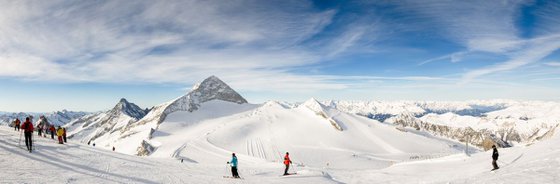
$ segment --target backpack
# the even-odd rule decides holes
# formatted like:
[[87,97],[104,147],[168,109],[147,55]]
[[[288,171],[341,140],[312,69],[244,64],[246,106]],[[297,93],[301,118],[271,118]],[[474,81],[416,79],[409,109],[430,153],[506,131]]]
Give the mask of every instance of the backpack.
[[22,127],[22,129],[27,130],[27,128],[29,125],[29,123],[24,123]]

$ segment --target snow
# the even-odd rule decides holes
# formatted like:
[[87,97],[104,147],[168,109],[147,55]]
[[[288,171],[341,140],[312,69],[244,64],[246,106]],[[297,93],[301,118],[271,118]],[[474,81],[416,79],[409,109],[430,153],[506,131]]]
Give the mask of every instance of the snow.
[[[51,139],[37,138],[35,153],[27,153],[18,143],[20,134],[7,126],[0,126],[0,168],[8,168],[0,174],[1,182],[14,183],[257,183],[534,183],[558,183],[560,137],[554,134],[560,120],[560,104],[554,102],[497,100],[457,102],[417,102],[407,101],[385,102],[331,101],[321,102],[313,98],[301,103],[270,101],[263,104],[250,104],[234,90],[214,75],[194,86],[187,94],[153,108],[148,112],[122,98],[110,111],[86,115],[65,125],[71,142],[61,146]],[[500,149],[500,170],[491,173],[490,154],[472,147],[469,156],[464,154],[464,143],[457,142],[468,134],[476,137],[477,144],[494,132],[525,144],[515,144],[513,148]],[[222,178],[230,173],[225,162],[230,160],[232,152],[238,156],[242,180]],[[298,174],[282,177],[278,176],[283,172],[282,158],[285,152],[289,152],[294,164],[291,171]],[[97,147],[85,145],[90,139]]]
[[[239,159],[242,180],[223,178],[224,175],[230,175],[225,162],[229,160],[229,154],[225,153],[216,156],[217,152],[197,153],[207,161],[201,162],[191,162],[185,159],[184,163],[172,158],[140,157],[105,150],[79,143],[70,142],[62,146],[47,138],[39,138],[35,141],[36,149],[32,154],[18,146],[19,133],[8,127],[0,126],[0,168],[4,168],[0,175],[3,183],[296,183],[459,183],[558,183],[560,170],[560,136],[528,146],[500,149],[499,170],[491,173],[491,151],[476,153],[469,157],[463,154],[455,154],[445,157],[415,161],[406,161],[385,165],[371,162],[377,167],[364,168],[354,167],[356,156],[341,158],[347,167],[319,166],[296,166],[292,172],[298,172],[295,176],[279,177],[283,169],[281,163],[268,161],[243,154]],[[315,156],[324,159],[329,158],[334,150],[319,150]],[[304,153],[291,152],[292,159],[297,163]]]

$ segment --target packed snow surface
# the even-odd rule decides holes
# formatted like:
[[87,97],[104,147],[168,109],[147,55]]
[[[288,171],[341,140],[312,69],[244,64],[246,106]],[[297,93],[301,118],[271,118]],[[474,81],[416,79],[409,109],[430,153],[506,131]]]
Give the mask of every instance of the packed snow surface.
[[[218,155],[214,152],[198,153],[198,157],[204,157],[206,162],[194,162],[185,158],[183,164],[177,159],[167,158],[141,157],[113,152],[84,144],[71,142],[61,145],[49,138],[39,138],[35,141],[36,149],[32,154],[26,151],[23,145],[18,145],[20,133],[3,125],[0,129],[0,163],[2,183],[293,183],[429,183],[560,183],[560,161],[560,140],[558,136],[526,147],[516,147],[505,149],[500,149],[500,157],[499,162],[501,169],[491,173],[491,152],[482,152],[467,156],[463,154],[455,154],[445,157],[413,161],[405,161],[378,168],[353,168],[355,157],[343,158],[348,162],[341,162],[346,168],[335,168],[328,166],[303,166],[295,164],[291,172],[297,172],[296,175],[281,177],[283,166],[278,162],[272,162],[248,155],[242,154],[239,158],[239,164],[240,174],[244,179],[231,179],[222,177],[230,174],[225,163],[230,158],[226,153]],[[294,152],[291,159],[297,163],[301,156]],[[329,154],[330,150],[317,151],[319,157],[321,153]]]

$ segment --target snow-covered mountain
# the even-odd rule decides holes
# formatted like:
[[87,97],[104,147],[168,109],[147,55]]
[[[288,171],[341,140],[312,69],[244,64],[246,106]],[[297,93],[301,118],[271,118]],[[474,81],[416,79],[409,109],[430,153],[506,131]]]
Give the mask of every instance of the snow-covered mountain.
[[445,102],[413,102],[407,101],[389,102],[371,101],[367,102],[361,101],[327,101],[330,106],[346,112],[357,114],[388,123],[404,127],[410,127],[419,131],[427,132],[438,136],[452,139],[463,142],[467,142],[481,148],[487,149],[495,143],[503,147],[508,147],[517,144],[529,144],[547,137],[554,132],[560,121],[560,104],[555,102],[498,100],[491,100],[487,101]]
[[133,103],[128,102],[126,99],[122,98],[111,110],[104,112],[100,112],[84,116],[84,117],[77,119],[65,125],[68,133],[68,137],[83,142],[95,141],[99,139],[103,139],[119,133],[125,127],[137,121],[146,115],[147,112]]
[[[234,151],[241,157],[255,163],[262,160],[280,161],[284,152],[288,151],[300,156],[299,164],[320,166],[326,164],[336,167],[345,167],[341,163],[351,157],[356,166],[366,168],[386,166],[396,161],[422,155],[428,157],[432,157],[461,152],[461,146],[451,141],[435,139],[430,136],[401,131],[392,126],[368,118],[338,110],[313,99],[299,105],[293,105],[271,101],[264,104],[248,104],[245,99],[217,77],[211,76],[193,87],[191,91],[175,100],[156,106],[145,116],[137,121],[129,119],[128,123],[122,123],[117,130],[99,120],[110,121],[119,118],[102,115],[91,115],[68,125],[73,139],[77,138],[82,141],[91,140],[100,146],[109,149],[114,146],[118,152],[154,157],[179,158],[192,162],[203,163],[215,163],[216,159],[207,157],[213,155],[225,159]],[[96,136],[100,131],[102,136]]]
[[464,146],[461,142],[469,141],[471,145],[483,148],[488,145],[497,144],[503,147],[533,143],[551,136],[554,132],[560,119],[560,104],[553,102],[523,102],[503,100],[456,102],[412,102],[408,101],[384,102],[319,101],[313,98],[303,103],[295,104],[272,101],[262,104],[249,104],[241,95],[215,76],[211,76],[195,86],[186,94],[166,103],[153,107],[146,115],[144,110],[123,100],[110,111],[86,116],[67,125],[72,139],[77,139],[83,142],[91,141],[106,149],[116,147],[118,152],[134,155],[169,158],[179,158],[198,163],[204,162],[212,163],[217,159],[207,159],[208,154],[226,159],[231,152],[239,153],[240,157],[254,162],[258,160],[279,161],[286,150],[300,155],[301,164],[320,166],[328,163],[340,166],[339,162],[348,161],[348,156],[354,157],[355,167],[386,166],[398,161],[408,160],[412,158],[430,158],[439,157],[463,151]]
[[79,118],[84,116],[88,114],[87,112],[79,112],[64,110],[60,111],[57,111],[49,113],[28,113],[24,112],[14,113],[3,112],[0,116],[0,125],[7,125],[12,126],[11,123],[17,118],[19,118],[22,122],[27,117],[32,116],[34,117],[33,121],[38,121],[40,116],[44,116],[48,121],[48,122],[53,124],[57,126],[61,126],[71,121]]
[[[108,113],[100,113],[95,115],[87,116],[78,121],[72,123],[68,126],[71,130],[70,135],[83,141],[87,141],[91,140],[101,146],[108,148],[115,146],[120,147],[119,151],[131,154],[142,154],[146,155],[150,153],[149,151],[152,146],[147,142],[163,120],[170,114],[174,112],[181,111],[192,112],[197,110],[204,103],[209,101],[216,100],[238,104],[247,104],[245,99],[217,77],[211,76],[199,84],[195,85],[190,92],[172,101],[153,107],[146,115],[141,118],[138,116],[134,117],[130,115],[124,116],[109,116],[110,112],[119,112],[118,105]],[[100,127],[105,127],[101,130],[98,130]],[[135,112],[140,112],[138,108]]]

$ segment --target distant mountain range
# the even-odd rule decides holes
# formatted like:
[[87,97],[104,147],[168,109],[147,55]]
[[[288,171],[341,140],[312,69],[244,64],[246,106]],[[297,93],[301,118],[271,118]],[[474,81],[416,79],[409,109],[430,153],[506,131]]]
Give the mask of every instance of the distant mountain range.
[[39,121],[39,116],[45,116],[49,123],[57,126],[61,126],[71,121],[79,118],[90,113],[85,112],[78,112],[74,111],[62,110],[63,111],[58,111],[47,113],[35,113],[19,112],[15,113],[7,112],[0,112],[0,125],[7,125],[12,126],[11,124],[17,117],[23,122],[27,116],[28,117],[32,116],[34,122]]

